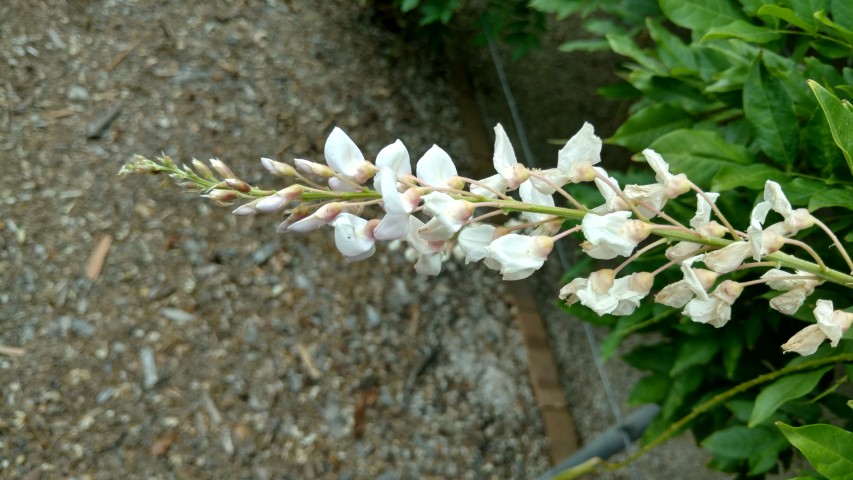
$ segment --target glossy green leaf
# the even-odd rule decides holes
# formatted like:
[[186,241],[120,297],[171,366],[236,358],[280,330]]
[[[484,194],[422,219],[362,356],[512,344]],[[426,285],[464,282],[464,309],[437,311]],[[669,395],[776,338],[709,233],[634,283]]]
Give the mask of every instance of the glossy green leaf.
[[842,207],[853,211],[853,189],[845,188],[840,188],[826,189],[826,188],[815,192],[809,202],[808,207],[809,211],[814,211],[826,207]]
[[776,5],[768,4],[758,9],[758,15],[762,16],[766,15],[775,17],[782,20],[807,32],[811,33],[815,33],[818,27],[816,21],[811,15],[807,17],[801,17],[795,12],[793,10]]
[[853,433],[831,425],[823,424],[816,424],[799,427],[793,427],[777,421],[777,426],[792,445],[802,452],[817,472],[833,480],[853,480]]
[[851,110],[849,103],[844,103],[818,83],[810,80],[808,84],[814,93],[826,117],[834,140],[836,144],[841,150],[847,162],[849,170],[853,173],[853,110]]
[[756,141],[760,148],[773,162],[787,167],[793,165],[798,155],[799,131],[796,114],[789,95],[781,80],[769,74],[761,60],[757,59],[754,63],[745,83],[743,93],[743,107],[747,119],[754,130]]
[[691,117],[681,109],[664,104],[654,104],[636,112],[622,124],[608,142],[626,147],[630,150],[637,152],[649,146],[652,142],[665,134],[678,129],[689,127],[692,123]]
[[753,162],[753,157],[745,147],[727,143],[717,132],[688,130],[683,129],[672,132],[661,137],[652,143],[650,147],[662,155],[669,163],[673,172],[678,173],[684,173],[701,187],[708,188],[713,177],[722,166],[733,164],[747,165]]
[[751,427],[758,425],[770,417],[781,406],[787,402],[804,396],[813,391],[824,374],[833,367],[829,366],[818,370],[783,377],[764,388],[757,396],[754,408],[748,424]]
[[784,172],[768,165],[758,163],[751,165],[726,165],[722,166],[714,177],[711,184],[711,189],[715,191],[724,191],[739,187],[745,187],[752,190],[762,190],[767,180],[771,180],[781,183],[791,180],[790,176]]
[[713,27],[725,25],[737,20],[745,20],[745,16],[732,0],[660,0],[660,6],[665,15],[675,24],[688,29],[704,32]]
[[704,42],[715,39],[736,38],[749,42],[761,44],[770,42],[779,39],[780,35],[772,29],[751,24],[745,21],[738,20],[730,24],[712,28],[702,37],[701,41]]

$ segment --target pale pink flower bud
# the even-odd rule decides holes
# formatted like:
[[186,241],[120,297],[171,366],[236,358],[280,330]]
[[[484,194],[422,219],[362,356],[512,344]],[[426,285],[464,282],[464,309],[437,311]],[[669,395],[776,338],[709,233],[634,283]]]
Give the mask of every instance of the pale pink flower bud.
[[304,205],[300,205],[294,209],[290,215],[277,227],[276,232],[279,233],[285,233],[289,231],[289,227],[293,224],[299,221],[308,217],[311,213],[310,208]]
[[196,159],[193,159],[192,162],[193,167],[200,177],[209,180],[216,180],[212,173],[209,167],[202,162]]
[[227,186],[233,190],[243,193],[247,193],[251,191],[251,186],[244,181],[234,178],[226,178],[224,181]]
[[232,214],[240,216],[250,216],[254,215],[258,213],[257,205],[259,202],[259,200],[255,200],[240,206],[231,212]]
[[267,158],[261,158],[261,162],[264,168],[274,175],[282,177],[291,177],[296,174],[296,170],[290,165]]
[[302,159],[295,159],[294,162],[296,169],[302,172],[318,176],[322,178],[331,178],[335,176],[335,171],[328,166]]
[[238,198],[238,193],[232,190],[214,189],[203,195],[206,197],[210,198],[215,201],[224,203],[232,201]]
[[259,200],[256,206],[257,210],[264,213],[271,213],[279,210],[283,208],[289,203],[301,196],[304,190],[304,187],[300,185],[293,185],[281,190],[274,194]]
[[290,231],[305,232],[316,230],[322,226],[328,224],[342,212],[343,204],[337,202],[333,202],[320,207],[312,214],[292,224],[288,228]]
[[223,162],[217,159],[210,159],[209,161],[214,170],[223,178],[235,178],[236,176],[227,165]]

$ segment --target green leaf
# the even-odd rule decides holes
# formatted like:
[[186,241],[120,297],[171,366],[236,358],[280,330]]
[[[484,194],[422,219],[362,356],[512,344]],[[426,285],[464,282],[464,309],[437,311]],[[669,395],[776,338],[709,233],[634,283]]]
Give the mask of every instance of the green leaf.
[[657,75],[666,76],[668,72],[663,67],[657,60],[640,49],[632,39],[625,35],[608,34],[606,37],[613,52],[630,58],[652,73]]
[[825,29],[829,34],[844,41],[849,44],[853,43],[853,32],[834,22],[828,18],[825,11],[822,10],[815,13],[814,17],[829,29]]
[[533,9],[546,13],[555,13],[558,19],[562,19],[572,14],[586,10],[589,6],[595,6],[593,2],[589,2],[585,0],[532,0],[529,5]]
[[748,42],[757,43],[767,43],[779,39],[780,35],[773,30],[765,27],[757,26],[741,20],[739,20],[726,25],[712,28],[702,37],[701,42],[717,39],[732,38],[737,38]]
[[656,45],[656,51],[662,62],[670,69],[682,68],[691,71],[697,70],[697,64],[692,49],[688,46],[677,36],[664,27],[656,20],[652,18],[646,18],[646,24],[649,33]]
[[688,29],[704,32],[713,27],[725,25],[737,20],[745,20],[745,16],[731,0],[660,0],[660,6],[665,15],[675,24]]
[[732,164],[746,165],[753,162],[753,157],[745,147],[728,143],[716,132],[680,129],[669,133],[661,137],[652,143],[650,147],[662,155],[669,163],[674,173],[685,173],[698,185],[706,188],[710,186],[711,180],[721,166]]
[[692,337],[680,343],[676,357],[669,375],[674,377],[682,373],[692,367],[705,364],[713,358],[720,349],[721,345],[716,338],[703,337]]
[[620,145],[636,152],[648,147],[652,142],[665,134],[678,129],[689,127],[692,123],[691,117],[681,109],[664,104],[654,104],[636,112],[618,128],[612,138],[608,139],[608,143]]
[[799,427],[792,427],[781,422],[777,422],[777,426],[792,445],[801,451],[815,469],[821,474],[832,480],[853,480],[853,433],[831,425],[823,424],[816,424]]
[[402,0],[400,7],[401,11],[405,13],[412,10],[418,6],[420,2],[420,0]]
[[702,385],[704,375],[701,367],[695,367],[687,371],[672,379],[673,380],[667,396],[661,406],[661,415],[663,419],[671,419],[686,402],[694,402],[687,397]]
[[831,6],[830,6],[832,17],[837,24],[848,30],[853,30],[853,3],[848,0],[831,0]]
[[629,405],[640,405],[650,403],[661,403],[666,397],[672,382],[670,378],[664,374],[656,373],[651,375],[644,377],[637,382],[631,392],[628,401]]
[[771,180],[781,183],[791,180],[790,176],[783,172],[775,168],[765,164],[743,165],[726,165],[722,166],[712,180],[711,187],[712,191],[724,191],[739,187],[745,187],[752,190],[761,190],[765,187],[766,180]]
[[722,430],[718,430],[701,442],[702,447],[710,450],[713,454],[733,459],[747,459],[765,446],[763,445],[773,442],[774,436],[771,430],[764,428],[750,428],[741,425],[737,425]]
[[802,397],[813,391],[824,374],[833,367],[829,366],[818,370],[786,376],[774,382],[766,387],[758,394],[752,414],[749,421],[748,426],[753,427],[761,423],[771,416],[777,409],[788,401]]
[[853,189],[845,188],[836,188],[834,189],[824,189],[815,192],[809,202],[808,207],[809,211],[814,211],[826,207],[842,207],[853,211]]
[[758,15],[761,16],[769,15],[782,20],[803,30],[811,34],[817,33],[818,24],[813,17],[801,17],[795,12],[793,10],[776,5],[765,5],[758,9]]
[[[843,156],[834,141],[827,121],[820,107],[816,107],[802,133],[804,156],[812,170],[819,173],[824,177],[832,177],[837,171],[835,167],[844,165]],[[837,173],[845,174],[846,169]]]
[[608,41],[604,39],[580,39],[578,40],[573,40],[562,43],[558,48],[561,52],[567,52],[582,51],[590,52],[607,51],[611,47]]
[[786,167],[793,165],[798,155],[799,133],[797,119],[791,99],[782,81],[774,76],[769,75],[761,59],[756,59],[744,86],[743,95],[743,107],[747,119],[754,130],[757,143],[764,153],[773,161]]
[[849,103],[843,102],[836,97],[822,86],[816,82],[809,80],[808,84],[814,93],[827,119],[834,140],[836,144],[841,150],[847,162],[849,170],[853,173],[853,110],[851,110]]

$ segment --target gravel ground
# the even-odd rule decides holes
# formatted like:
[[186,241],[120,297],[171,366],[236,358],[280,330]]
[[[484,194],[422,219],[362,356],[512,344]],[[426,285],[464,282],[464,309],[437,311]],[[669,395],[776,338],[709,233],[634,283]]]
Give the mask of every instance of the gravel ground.
[[[305,236],[276,236],[277,218],[240,219],[149,178],[118,179],[116,172],[132,153],[169,154],[178,159],[219,156],[246,180],[276,185],[262,175],[258,157],[318,159],[332,125],[341,125],[369,156],[399,136],[416,157],[436,141],[457,159],[466,156],[447,76],[433,58],[374,25],[355,2],[271,2],[13,1],[0,4],[0,87],[2,91],[0,212],[0,345],[25,348],[24,356],[0,356],[0,476],[16,478],[42,471],[46,478],[380,478],[523,478],[548,467],[543,430],[527,377],[526,358],[499,280],[492,274],[453,267],[438,279],[417,276],[400,251],[381,254],[369,262],[345,264],[335,250],[328,230]],[[100,237],[113,239],[105,265],[97,281],[85,279],[86,260]],[[99,122],[114,112],[114,122]]]
[[[141,0],[6,0],[0,8],[0,208],[0,346],[23,348],[24,355],[0,355],[0,478],[343,478],[530,478],[548,468],[546,439],[528,378],[526,357],[503,286],[495,273],[450,263],[437,279],[417,276],[402,251],[383,249],[369,262],[343,263],[327,230],[304,236],[275,235],[276,217],[239,218],[150,177],[119,179],[115,174],[131,154],[168,154],[178,160],[217,156],[246,180],[273,188],[274,180],[263,176],[258,157],[320,159],[325,138],[335,124],[345,129],[368,156],[400,137],[415,159],[435,142],[447,150],[464,172],[467,148],[444,61],[378,27],[368,11],[349,0],[306,1],[147,2]],[[540,275],[541,293],[570,404],[582,438],[588,440],[613,423],[580,326],[552,308],[560,270],[553,265]],[[702,478],[704,457],[687,440],[640,463],[646,478]],[[488,121],[510,124],[507,114],[487,108],[502,103],[490,63],[472,58]],[[609,113],[590,102],[590,89],[575,91],[577,121],[605,122]],[[111,241],[105,265],[96,280],[85,277],[87,258],[104,237]],[[527,118],[561,113],[545,87],[520,102],[548,107],[526,111]],[[621,402],[638,374],[617,361],[608,364]],[[511,68],[535,89],[550,76],[525,69],[545,61],[537,57]],[[535,140],[571,135],[575,126],[548,120],[546,129],[531,132]]]

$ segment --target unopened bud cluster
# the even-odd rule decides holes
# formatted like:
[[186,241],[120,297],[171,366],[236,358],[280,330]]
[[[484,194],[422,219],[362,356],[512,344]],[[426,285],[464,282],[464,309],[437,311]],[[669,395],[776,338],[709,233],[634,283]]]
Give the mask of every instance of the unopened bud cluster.
[[[521,280],[541,268],[557,241],[574,232],[583,233],[582,251],[598,260],[628,257],[620,267],[593,272],[586,278],[576,278],[562,288],[559,296],[569,304],[578,302],[601,315],[630,315],[653,290],[656,276],[668,268],[680,268],[684,279],[668,285],[659,285],[653,300],[678,309],[694,321],[721,327],[731,319],[731,308],[746,287],[765,282],[771,289],[784,292],[769,301],[771,308],[792,316],[820,284],[827,281],[851,287],[853,276],[832,270],[806,245],[792,239],[799,231],[822,224],[804,209],[793,209],[778,184],[767,181],[762,201],[754,206],[746,232],[734,229],[714,205],[720,194],[702,191],[683,174],[670,174],[668,165],[660,155],[649,148],[642,153],[655,174],[655,184],[621,186],[599,165],[602,143],[590,124],[585,124],[558,153],[557,167],[543,170],[529,169],[518,162],[504,129],[497,125],[494,158],[495,175],[477,181],[459,176],[450,155],[435,145],[420,157],[413,171],[408,149],[398,140],[382,149],[371,163],[343,131],[335,127],[324,146],[324,163],[296,158],[292,165],[262,157],[261,164],[271,174],[290,183],[279,190],[260,190],[239,179],[221,160],[210,160],[210,166],[196,160],[180,169],[167,156],[154,161],[135,156],[120,173],[164,173],[221,204],[247,199],[232,212],[241,216],[282,212],[286,215],[277,232],[307,232],[330,226],[339,252],[348,260],[363,260],[375,254],[377,242],[401,241],[408,244],[418,272],[436,276],[453,251],[464,257],[466,263],[481,261],[489,268],[499,271],[505,280]],[[805,328],[782,347],[808,356],[827,338],[834,347],[850,325],[853,314],[834,309],[830,301],[818,300],[814,313],[817,323]],[[686,227],[662,212],[668,201],[692,191],[696,192],[697,212]],[[641,254],[666,246],[667,263],[654,272],[638,272],[619,276],[621,270]],[[593,181],[601,194],[604,204],[591,208],[576,201],[564,186]],[[773,266],[758,280],[741,283],[720,277],[738,269]],[[521,213],[513,226],[496,226],[481,220],[514,212]],[[800,245],[813,257],[813,262],[779,252],[787,244]],[[554,197],[559,193],[573,208],[556,207]],[[827,231],[852,270],[853,264],[831,232]],[[765,226],[770,211],[781,216],[782,221]],[[576,226],[560,232],[566,220],[579,222]],[[651,236],[659,238],[641,246]],[[509,195],[516,190],[520,201]]]

